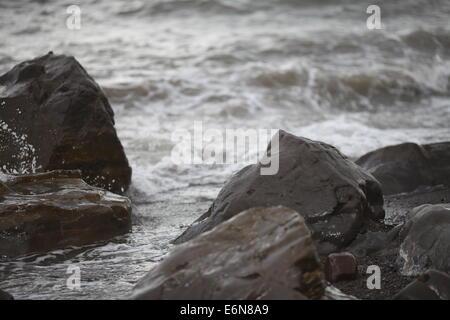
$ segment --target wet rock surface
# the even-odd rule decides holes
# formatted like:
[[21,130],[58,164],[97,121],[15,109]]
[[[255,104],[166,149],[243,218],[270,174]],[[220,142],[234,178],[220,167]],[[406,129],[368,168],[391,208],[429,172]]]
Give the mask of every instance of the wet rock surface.
[[[300,213],[305,219],[312,232],[320,252],[325,254],[333,252],[351,242],[357,235],[371,221],[378,221],[384,217],[383,200],[380,185],[373,177],[344,156],[335,148],[327,144],[297,137],[281,130],[273,139],[279,138],[279,168],[278,173],[271,175],[261,175],[261,170],[264,166],[260,163],[246,167],[231,178],[223,188],[207,213],[201,217],[177,239],[176,243],[187,241],[225,221],[242,211],[253,207],[281,205],[291,208]],[[272,152],[269,144],[268,155]]]
[[450,278],[448,274],[434,270],[429,270],[411,283],[398,293],[395,297],[396,300],[450,300]]
[[89,185],[84,182],[79,171],[54,171],[46,173],[16,176],[12,175],[0,175],[0,255],[13,256],[56,249],[70,245],[83,245],[110,238],[114,236],[128,232],[131,227],[131,204],[129,199]]
[[423,205],[412,210],[408,216],[405,224],[400,232],[400,241],[401,239],[400,253],[402,269],[402,273],[409,276],[421,274],[430,268],[450,273],[450,204],[443,204],[441,205]]
[[131,183],[131,169],[115,130],[113,111],[105,95],[96,83],[73,57],[49,53],[41,57],[20,63],[8,72],[0,77],[0,170],[9,173],[27,173],[60,169],[82,171],[83,179],[90,184],[118,193],[124,192]]
[[156,265],[135,287],[132,298],[137,299],[187,299],[191,300],[206,299],[318,299],[322,297],[326,288],[321,267],[310,232],[303,219],[296,211],[283,207],[273,207],[271,208],[254,208],[243,212],[194,239],[175,247],[160,264]]
[[425,145],[420,145],[412,143],[407,143],[391,146],[376,150],[365,155],[356,161],[358,165],[367,170],[382,184],[383,192],[385,195],[409,192],[413,191],[422,186],[432,186],[443,185],[450,186],[450,142],[444,142]]

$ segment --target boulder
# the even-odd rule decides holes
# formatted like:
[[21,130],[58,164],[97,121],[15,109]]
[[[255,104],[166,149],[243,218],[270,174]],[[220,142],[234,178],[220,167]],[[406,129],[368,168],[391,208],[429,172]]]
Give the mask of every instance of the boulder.
[[406,222],[400,232],[400,238],[401,242],[400,251],[402,270],[403,275],[414,276],[420,274],[431,268],[445,272],[450,274],[450,204],[444,204],[440,205],[423,205],[413,209],[407,217]]
[[11,257],[30,253],[47,251],[70,245],[83,245],[110,238],[114,236],[128,232],[131,227],[131,204],[129,199],[89,185],[84,182],[79,171],[52,171],[52,172],[19,176],[7,175],[1,175],[0,204],[0,254]]
[[131,183],[131,169],[115,130],[113,111],[105,95],[97,84],[72,56],[48,54],[19,64],[0,77],[0,171],[7,173],[31,173],[61,169],[68,170],[81,170],[83,179],[90,184],[118,193],[123,193]]
[[450,300],[450,277],[445,273],[434,270],[428,270],[427,272],[419,277],[398,293],[394,298],[396,300]]
[[219,299],[248,300],[271,299],[321,299],[326,288],[320,263],[310,233],[303,219],[296,211],[283,207],[272,207],[270,208],[252,208],[241,213],[211,230],[188,242],[177,246],[137,284],[133,291],[132,299],[214,300]]
[[282,205],[293,209],[302,215],[313,233],[313,237],[317,242],[320,253],[334,252],[351,242],[362,229],[371,221],[377,221],[384,218],[383,199],[379,183],[370,175],[343,155],[335,148],[327,144],[310,140],[292,135],[281,130],[274,136],[266,154],[271,155],[271,145],[275,142],[279,142],[278,152],[279,170],[275,175],[262,175],[260,170],[264,167],[261,162],[245,167],[230,179],[222,189],[209,210],[182,234],[175,242],[179,243],[189,240],[223,222],[244,210],[254,207],[264,207]]
[[443,185],[450,186],[450,142],[444,142],[425,145],[420,145],[413,143],[406,143],[387,147],[368,153],[356,161],[358,165],[367,170],[382,184],[383,192],[385,195],[392,194],[410,192],[422,186],[430,186]]

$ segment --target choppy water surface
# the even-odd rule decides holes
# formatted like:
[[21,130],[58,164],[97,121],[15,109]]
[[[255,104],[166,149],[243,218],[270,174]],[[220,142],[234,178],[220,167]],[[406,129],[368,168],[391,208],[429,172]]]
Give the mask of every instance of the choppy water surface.
[[[243,164],[220,166],[176,166],[169,158],[175,142],[170,139],[174,129],[193,129],[194,121],[202,121],[205,128],[281,128],[293,133],[333,144],[352,158],[386,145],[408,141],[423,143],[448,140],[450,135],[450,1],[397,1],[189,0],[119,1],[79,1],[82,11],[82,30],[68,30],[65,25],[67,7],[72,1],[0,1],[0,73],[5,72],[18,62],[52,51],[74,55],[105,90],[116,113],[116,126],[134,171],[133,184],[130,194],[135,203],[135,225],[132,233],[98,245],[64,250],[1,262],[1,287],[19,298],[49,299],[80,298],[118,298],[126,296],[136,281],[168,251],[170,241],[188,224],[207,208],[225,179]],[[72,291],[65,287],[67,267],[70,263],[80,265],[82,274],[82,291]],[[383,30],[369,31],[366,26],[368,4],[377,4],[381,7]]]

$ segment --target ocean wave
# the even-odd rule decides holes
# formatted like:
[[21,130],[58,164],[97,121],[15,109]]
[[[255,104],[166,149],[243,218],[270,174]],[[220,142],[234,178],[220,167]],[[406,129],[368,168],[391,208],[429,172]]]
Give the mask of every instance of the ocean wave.
[[375,110],[381,106],[391,107],[406,104],[410,105],[430,97],[434,94],[442,94],[448,95],[449,93],[444,91],[440,92],[432,83],[428,82],[426,78],[418,79],[412,74],[402,71],[383,69],[370,72],[357,72],[353,74],[332,74],[322,73],[315,81],[315,91],[317,95],[317,99],[323,103],[327,103],[332,107],[349,111]]
[[[102,86],[102,88],[107,97],[113,101],[135,100],[145,98],[151,100],[151,98],[158,98],[163,99],[167,97],[167,94],[155,85],[131,84],[120,86]],[[152,95],[152,97],[149,96]]]
[[[300,136],[304,136],[314,140],[324,141],[336,147],[347,156],[355,159],[371,151],[390,145],[400,144],[406,142],[423,143],[427,143],[443,141],[448,141],[448,137],[450,133],[450,129],[445,127],[436,128],[436,130],[432,130],[425,128],[401,128],[397,127],[383,128],[373,126],[373,121],[370,114],[343,114],[328,120],[316,122],[306,126],[298,128],[291,128],[292,132]],[[392,114],[393,117],[404,116],[404,114],[398,115]]]
[[418,51],[430,53],[434,55],[438,54],[443,55],[450,56],[450,31],[442,29],[431,30],[427,30],[420,29],[411,32],[401,37],[402,41],[410,48]]
[[306,70],[288,69],[283,70],[276,69],[272,70],[257,71],[251,76],[248,79],[249,84],[263,87],[270,88],[297,86],[306,86],[308,82],[309,75]]
[[252,0],[158,0],[154,1],[131,1],[127,3],[121,3],[116,6],[114,11],[118,15],[158,15],[179,12],[190,12],[194,11],[204,13],[233,14],[248,14],[256,12],[260,10],[269,10],[275,7],[289,7],[293,8],[302,7],[312,7],[332,5],[343,4],[351,4],[353,0],[323,0],[319,1],[311,0],[260,0],[256,1]]
[[175,12],[180,12],[193,11],[205,13],[237,14],[246,13],[248,12],[247,8],[238,1],[205,0],[160,0],[158,1],[153,1],[145,3],[141,2],[134,2],[134,5],[128,5],[121,8],[115,13],[119,15],[130,14],[136,14],[145,16],[148,15],[162,15]]

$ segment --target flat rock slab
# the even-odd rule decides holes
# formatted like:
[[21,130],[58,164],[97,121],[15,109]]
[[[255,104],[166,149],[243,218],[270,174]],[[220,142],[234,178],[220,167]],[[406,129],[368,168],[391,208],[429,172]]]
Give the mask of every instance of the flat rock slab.
[[[326,254],[336,251],[350,242],[362,231],[369,222],[384,219],[383,198],[380,185],[373,177],[343,155],[335,148],[327,144],[295,136],[280,130],[270,144],[267,153],[279,155],[279,171],[273,175],[261,175],[261,169],[265,166],[260,163],[246,167],[232,177],[223,188],[207,213],[202,216],[174,242],[179,243],[186,241],[214,227],[241,212],[253,207],[265,207],[281,205],[291,208],[303,216],[312,232],[320,253]],[[279,140],[279,150],[272,150],[272,144]]]
[[450,142],[437,143],[424,145],[420,145],[413,143],[407,143],[391,146],[376,150],[365,155],[356,161],[357,164],[371,173],[381,183],[384,195],[409,192],[413,191],[422,186],[432,186],[443,185],[450,186]]
[[83,245],[110,238],[114,236],[128,232],[131,227],[131,201],[127,198],[86,184],[81,178],[80,171],[54,171],[53,172],[20,176],[6,175],[0,175],[0,255],[14,256],[51,250],[71,245]]
[[49,53],[41,57],[22,62],[0,77],[0,172],[21,174],[41,171],[62,170],[81,170],[83,179],[90,184],[118,193],[123,193],[131,183],[131,169],[114,127],[114,113],[104,93],[95,81],[73,57]]
[[149,271],[148,275],[141,279],[134,289],[132,299],[185,299],[189,300],[234,299],[318,299],[322,297],[326,286],[320,264],[311,235],[303,219],[296,211],[283,207],[273,207],[271,208],[254,208],[243,212],[213,229],[188,242],[177,246],[168,254],[164,260]]
[[445,272],[450,274],[450,204],[443,204],[441,205],[423,205],[412,210],[407,217],[405,224],[400,232],[400,238],[401,242],[400,249],[400,253],[402,268],[402,273],[409,276],[413,276],[421,274],[430,268]]

